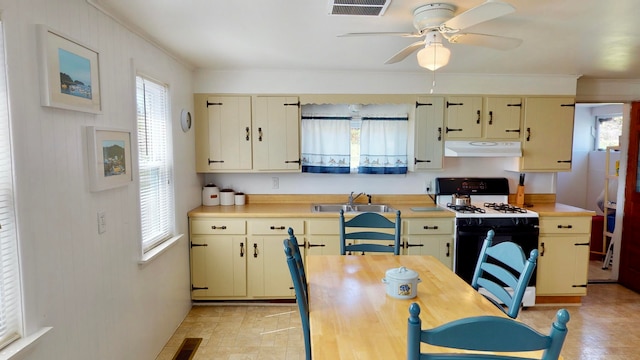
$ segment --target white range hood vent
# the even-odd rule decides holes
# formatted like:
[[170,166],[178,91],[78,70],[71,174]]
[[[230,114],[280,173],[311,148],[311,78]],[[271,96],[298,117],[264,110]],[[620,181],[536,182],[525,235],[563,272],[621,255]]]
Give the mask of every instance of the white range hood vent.
[[445,147],[444,156],[447,157],[522,157],[521,143],[517,141],[509,142],[477,141],[445,141]]

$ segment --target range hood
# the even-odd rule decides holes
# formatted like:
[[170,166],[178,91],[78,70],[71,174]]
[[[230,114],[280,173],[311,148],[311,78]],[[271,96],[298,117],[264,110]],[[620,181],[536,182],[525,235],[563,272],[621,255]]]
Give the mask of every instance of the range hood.
[[521,145],[520,141],[506,142],[480,141],[445,141],[445,147],[444,156],[447,157],[522,157]]

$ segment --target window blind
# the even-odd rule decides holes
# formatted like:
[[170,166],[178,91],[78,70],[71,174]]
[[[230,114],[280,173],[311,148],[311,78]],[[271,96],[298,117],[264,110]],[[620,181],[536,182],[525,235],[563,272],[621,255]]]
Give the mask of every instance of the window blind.
[[6,83],[6,71],[4,55],[4,40],[1,22],[0,24],[0,348],[4,347],[21,336],[22,328],[21,317],[21,296],[16,228],[15,217],[12,165],[10,129],[8,107],[8,101]]
[[136,79],[137,107],[137,125],[140,195],[141,228],[143,254],[173,236],[174,226],[174,196],[172,176],[172,158],[170,154],[168,113],[167,104],[168,91],[165,85],[138,75]]

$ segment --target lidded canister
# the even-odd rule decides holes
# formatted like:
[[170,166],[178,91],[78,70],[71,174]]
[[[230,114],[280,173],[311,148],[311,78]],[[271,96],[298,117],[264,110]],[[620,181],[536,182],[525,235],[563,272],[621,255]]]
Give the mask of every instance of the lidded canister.
[[215,206],[220,204],[220,193],[219,189],[216,185],[212,184],[208,184],[203,187],[202,195],[203,199],[202,202],[204,206]]

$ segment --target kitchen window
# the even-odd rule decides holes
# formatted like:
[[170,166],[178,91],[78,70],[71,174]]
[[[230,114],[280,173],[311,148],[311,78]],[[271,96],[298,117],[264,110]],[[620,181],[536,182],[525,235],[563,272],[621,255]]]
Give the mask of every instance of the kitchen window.
[[22,329],[21,286],[20,282],[18,248],[14,202],[13,174],[12,173],[13,167],[6,77],[6,71],[4,53],[4,38],[1,23],[0,26],[0,349],[22,336]]
[[311,104],[303,106],[301,132],[302,172],[321,173],[401,174],[405,174],[407,169],[408,116],[404,105],[378,105]]
[[622,114],[613,114],[615,115],[603,116],[597,116],[596,119],[596,148],[598,150],[605,150],[609,146],[619,146],[619,138],[622,133]]
[[140,198],[141,232],[142,238],[142,251],[145,253],[173,237],[174,233],[174,210],[173,167],[170,141],[171,137],[168,113],[168,87],[164,84],[140,75],[136,77],[137,109],[137,127]]

